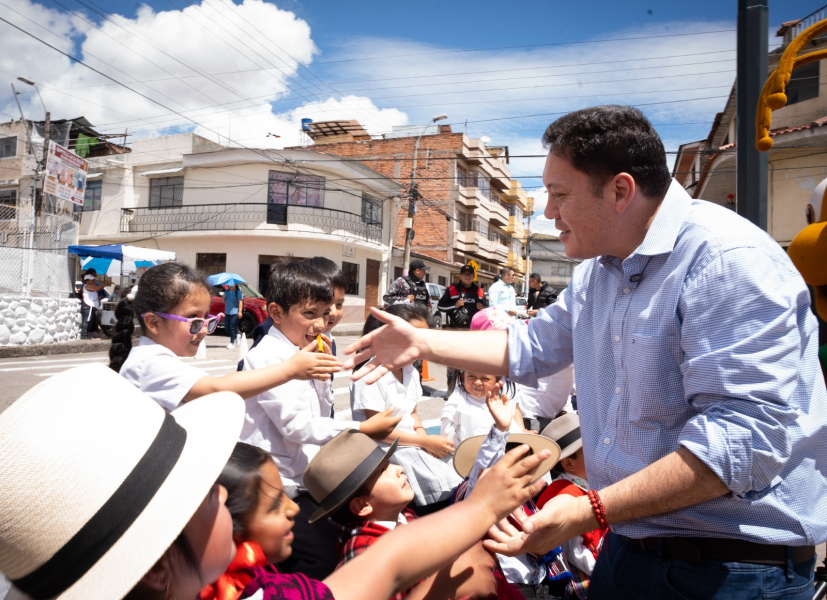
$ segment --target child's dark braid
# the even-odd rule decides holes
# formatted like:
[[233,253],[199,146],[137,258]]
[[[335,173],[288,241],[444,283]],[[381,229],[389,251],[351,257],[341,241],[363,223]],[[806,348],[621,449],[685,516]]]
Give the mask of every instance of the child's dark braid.
[[109,351],[109,356],[110,360],[109,367],[118,372],[119,372],[130,352],[132,347],[132,337],[134,330],[134,313],[132,303],[128,298],[125,298],[118,303],[115,313],[117,319],[116,332],[112,339],[112,344]]

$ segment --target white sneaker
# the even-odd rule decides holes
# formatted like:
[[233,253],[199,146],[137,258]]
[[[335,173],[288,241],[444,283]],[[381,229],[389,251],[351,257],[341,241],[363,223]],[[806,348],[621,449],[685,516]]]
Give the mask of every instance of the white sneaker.
[[226,349],[231,350],[235,348],[234,344],[231,342],[232,343],[228,343],[228,346],[227,344]]

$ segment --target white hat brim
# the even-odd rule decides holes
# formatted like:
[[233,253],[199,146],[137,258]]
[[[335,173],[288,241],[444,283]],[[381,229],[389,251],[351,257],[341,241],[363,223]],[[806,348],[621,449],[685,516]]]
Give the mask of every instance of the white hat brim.
[[[551,452],[550,457],[542,461],[532,473],[531,482],[535,481],[544,475],[559,461],[560,449],[556,442],[538,434],[531,434],[509,433],[506,443],[527,444],[535,454],[547,449]],[[455,471],[463,478],[468,477],[475,462],[478,453],[487,435],[469,437],[462,441],[454,453],[453,464]]]
[[[187,431],[187,438],[182,452],[176,464],[145,509],[109,551],[73,585],[56,598],[63,600],[81,600],[93,597],[99,600],[121,600],[158,561],[182,531],[202,502],[224,468],[237,442],[243,423],[245,405],[237,394],[229,392],[218,392],[185,404],[171,413],[178,424]],[[31,600],[28,596],[13,586],[5,600]]]

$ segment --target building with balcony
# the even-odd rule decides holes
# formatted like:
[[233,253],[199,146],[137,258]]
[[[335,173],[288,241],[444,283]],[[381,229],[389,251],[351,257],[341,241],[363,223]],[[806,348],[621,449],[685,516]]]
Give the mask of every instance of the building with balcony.
[[90,159],[90,172],[102,182],[101,202],[92,210],[83,210],[79,240],[84,244],[128,243],[177,252],[178,259],[209,274],[224,271],[238,273],[264,294],[270,265],[285,257],[325,256],[340,265],[348,278],[344,323],[363,322],[367,307],[378,305],[391,277],[390,252],[395,215],[394,200],[399,198],[401,186],[358,162],[335,159],[307,150],[266,150],[224,147],[191,133],[134,141],[131,152],[115,161]]
[[582,261],[566,257],[564,245],[556,236],[544,234],[531,234],[529,251],[530,263],[530,271],[541,275],[543,280],[556,289],[558,293],[570,283],[573,269]]
[[[477,276],[482,284],[490,283],[503,266],[515,268],[521,286],[525,270],[522,255],[525,236],[523,220],[531,200],[517,181],[511,179],[507,147],[488,147],[480,140],[452,131],[450,126],[432,125],[421,138],[417,152],[416,184],[420,196],[413,221],[414,236],[412,252],[433,259],[432,271],[428,275],[429,280],[443,285],[457,279],[459,267],[472,260],[481,266]],[[354,159],[402,185],[406,189],[399,206],[398,217],[394,224],[394,246],[403,248],[405,241],[404,219],[407,215],[415,144],[422,130],[420,126],[399,128],[381,138],[371,138],[355,120],[312,123],[313,150],[323,155]],[[401,274],[401,259],[394,258],[394,271]]]
[[[816,61],[794,70],[786,88],[787,104],[782,108],[772,112],[772,124],[769,132],[774,144],[768,155],[768,233],[783,247],[787,247],[795,235],[807,225],[805,214],[806,203],[815,186],[827,176],[827,94],[821,94],[827,84],[827,73],[822,73],[825,61]],[[722,112],[716,115],[706,139],[690,142],[680,146],[673,168],[673,176],[692,196],[735,209],[738,200],[736,189],[736,81]],[[775,70],[783,52],[796,35],[827,15],[824,7],[802,19],[783,24],[775,35],[784,39],[782,45],[770,51],[768,57],[769,72]],[[827,35],[821,35],[808,44],[799,56],[827,49]]]

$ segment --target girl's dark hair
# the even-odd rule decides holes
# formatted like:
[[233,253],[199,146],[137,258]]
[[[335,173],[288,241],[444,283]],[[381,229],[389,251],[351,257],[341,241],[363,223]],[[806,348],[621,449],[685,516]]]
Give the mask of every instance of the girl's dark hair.
[[273,265],[268,277],[267,288],[267,303],[277,303],[286,313],[293,306],[306,301],[328,303],[333,302],[333,290],[328,277],[317,268],[306,261],[285,261]]
[[304,264],[307,264],[317,269],[320,273],[328,278],[331,286],[334,290],[337,289],[346,290],[348,286],[347,278],[340,267],[333,261],[324,257],[312,257],[303,261]]
[[142,333],[145,333],[145,325],[141,314],[149,312],[170,312],[198,287],[209,293],[210,289],[204,277],[189,266],[175,262],[168,262],[149,268],[141,278],[134,299],[124,298],[118,304],[116,310],[117,326],[109,352],[110,368],[119,372],[132,347],[132,335],[134,331],[133,318],[139,319]]
[[[512,382],[499,376],[495,376],[497,381],[503,380],[504,384],[501,393],[507,395],[510,400],[513,400],[516,392],[516,385]],[[457,374],[456,381],[462,391],[466,393],[469,393],[464,384],[464,377],[465,371],[458,371]]]
[[228,493],[226,504],[232,518],[234,535],[243,535],[246,521],[248,517],[257,505],[259,490],[261,483],[260,467],[270,458],[268,454],[259,448],[239,441],[235,447],[228,462],[218,478],[217,483],[225,487]]
[[[421,320],[427,323],[429,327],[433,326],[430,312],[424,305],[415,303],[398,303],[383,309],[387,313],[403,319],[407,322],[417,321]],[[386,324],[381,321],[371,313],[366,320],[363,328],[362,337]],[[360,369],[367,361],[354,366],[354,371]]]

